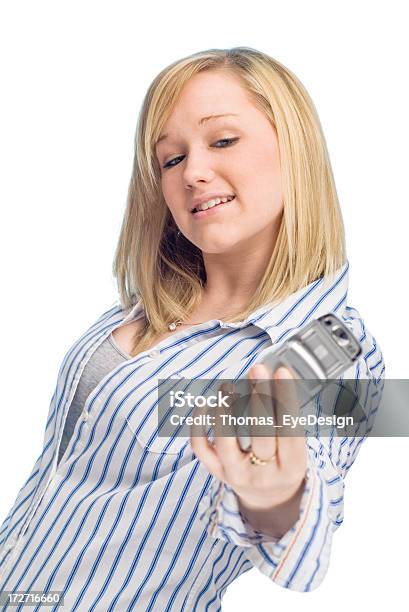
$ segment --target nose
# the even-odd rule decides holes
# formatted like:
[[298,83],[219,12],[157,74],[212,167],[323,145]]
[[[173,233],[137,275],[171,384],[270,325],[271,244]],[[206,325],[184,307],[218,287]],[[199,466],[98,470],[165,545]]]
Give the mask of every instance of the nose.
[[210,162],[209,156],[205,152],[196,150],[195,152],[191,151],[184,159],[184,164],[183,179],[186,186],[190,186],[201,181],[210,182],[213,178],[215,173]]

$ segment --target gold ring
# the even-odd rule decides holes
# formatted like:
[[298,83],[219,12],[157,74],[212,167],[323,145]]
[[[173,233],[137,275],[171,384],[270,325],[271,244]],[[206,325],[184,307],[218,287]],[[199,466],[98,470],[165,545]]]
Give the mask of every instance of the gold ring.
[[272,461],[276,456],[277,455],[277,451],[269,458],[265,460],[261,459],[255,455],[254,451],[250,451],[249,454],[250,463],[253,465],[265,465]]

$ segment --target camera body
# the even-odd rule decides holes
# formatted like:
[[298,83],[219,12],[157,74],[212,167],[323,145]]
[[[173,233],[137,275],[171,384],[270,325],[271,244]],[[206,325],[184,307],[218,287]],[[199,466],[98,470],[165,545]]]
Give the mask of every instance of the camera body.
[[[297,381],[296,384],[300,407],[313,399],[325,386],[338,377],[356,361],[362,352],[359,342],[342,321],[334,313],[328,313],[312,321],[299,331],[293,335],[278,348],[272,347],[270,351],[265,352],[256,363],[262,363],[271,368],[273,372],[281,366],[287,367]],[[241,450],[249,450],[251,439],[240,428],[237,433]]]

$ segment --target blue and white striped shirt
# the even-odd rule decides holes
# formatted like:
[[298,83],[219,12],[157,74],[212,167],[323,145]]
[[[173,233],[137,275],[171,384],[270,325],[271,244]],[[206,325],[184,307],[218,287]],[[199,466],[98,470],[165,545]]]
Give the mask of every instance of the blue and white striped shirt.
[[369,380],[371,387],[364,410],[375,413],[385,368],[381,351],[356,309],[347,306],[348,262],[333,276],[321,278],[284,299],[278,305],[259,308],[244,321],[228,324],[216,319],[179,331],[131,359],[122,362],[104,377],[90,393],[61,462],[57,465],[58,449],[67,413],[83,370],[92,354],[114,329],[144,314],[139,302],[126,314],[119,302],[102,314],[68,350],[61,365],[48,414],[42,451],[0,530],[0,591],[63,591],[66,609],[91,611],[132,610],[156,611],[221,610],[221,600],[229,584],[254,566],[282,587],[306,592],[317,587],[327,572],[332,535],[343,520],[344,479],[364,438],[307,437],[308,466],[299,519],[279,541],[253,530],[239,511],[234,491],[213,477],[193,453],[187,437],[157,437],[157,378],[243,378],[253,363],[272,345],[278,345],[311,320],[330,312],[337,313],[360,341],[364,352],[343,377]]

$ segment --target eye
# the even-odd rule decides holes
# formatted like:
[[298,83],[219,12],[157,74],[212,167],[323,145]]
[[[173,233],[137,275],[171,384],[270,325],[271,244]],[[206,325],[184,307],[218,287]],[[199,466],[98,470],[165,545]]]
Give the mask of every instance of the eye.
[[[225,138],[218,141],[214,144],[216,145],[219,143],[223,143],[223,142],[227,143],[227,147],[240,139],[236,137],[237,138]],[[226,147],[222,147],[220,148],[225,148]],[[217,147],[215,148],[219,148],[220,147]]]
[[178,156],[180,157],[173,158],[173,159],[168,161],[163,167],[164,169],[173,167],[174,165],[178,165],[173,163],[181,159],[184,156]]
[[[236,137],[234,138],[225,138],[218,141],[213,145],[216,148],[225,148],[232,145],[233,144],[240,139]],[[163,167],[164,169],[173,167],[178,164],[176,163],[172,163],[175,162],[179,162],[177,161],[183,159],[184,156],[179,156],[177,157],[172,159],[167,162]],[[215,146],[220,143],[227,143],[226,146],[222,146],[221,147]]]

